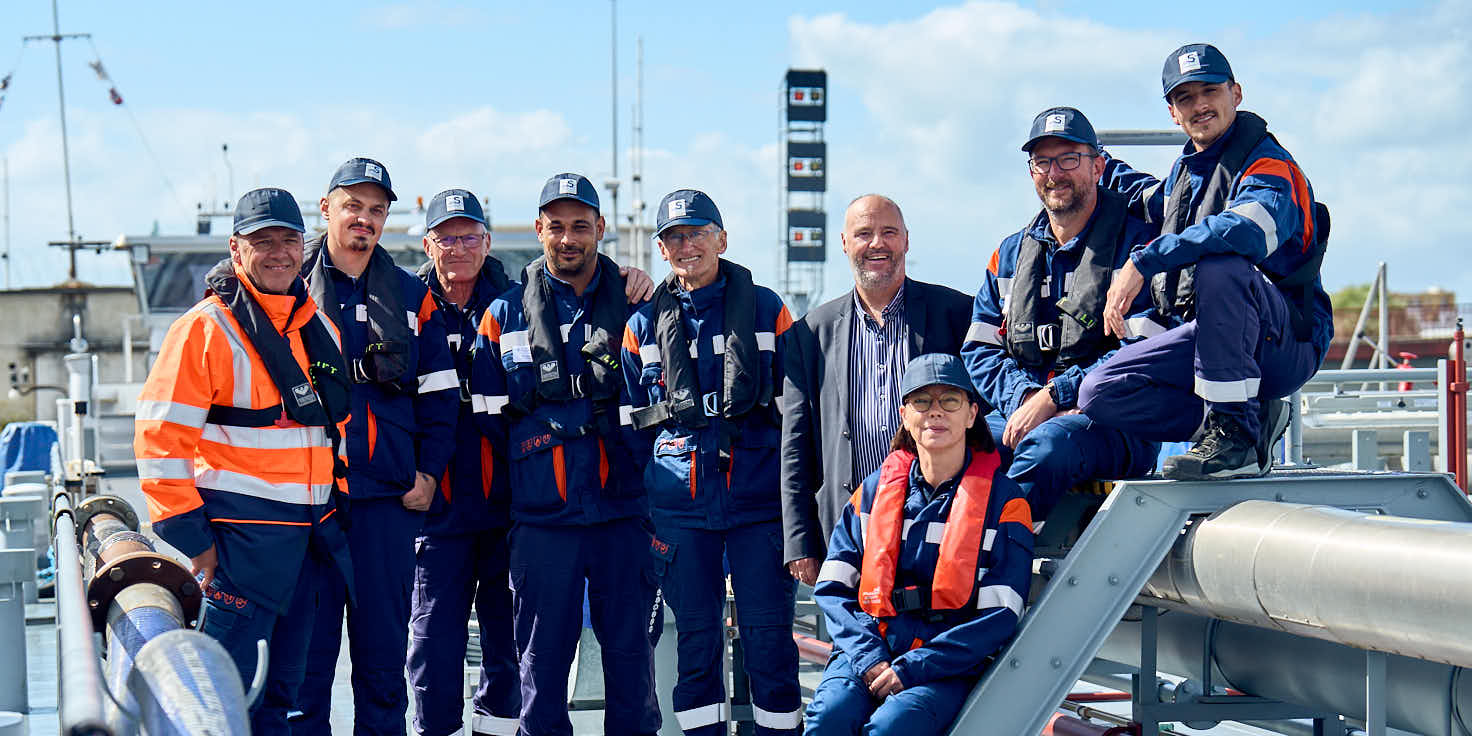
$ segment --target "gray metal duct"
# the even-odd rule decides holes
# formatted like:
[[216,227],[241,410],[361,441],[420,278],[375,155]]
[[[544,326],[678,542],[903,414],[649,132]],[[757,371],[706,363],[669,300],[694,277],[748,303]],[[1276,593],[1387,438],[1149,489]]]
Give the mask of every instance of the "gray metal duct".
[[1466,573],[1472,566],[1472,524],[1381,516],[1328,507],[1246,500],[1191,525],[1141,591],[1164,607],[1183,608],[1197,614],[1371,650],[1462,666],[1472,666],[1472,627],[1466,614],[1472,610],[1472,588]]
[[[1250,694],[1337,712],[1351,718],[1365,719],[1366,652],[1338,644],[1230,622],[1218,622],[1209,644],[1215,666],[1213,681]],[[1472,673],[1460,667],[1392,655],[1387,657],[1386,686],[1387,721],[1390,727],[1433,736],[1466,736],[1472,733]],[[1200,678],[1210,620],[1180,611],[1167,611],[1158,617],[1157,657],[1160,671]],[[1098,657],[1129,664],[1139,664],[1141,627],[1138,621],[1122,621],[1099,650]]]

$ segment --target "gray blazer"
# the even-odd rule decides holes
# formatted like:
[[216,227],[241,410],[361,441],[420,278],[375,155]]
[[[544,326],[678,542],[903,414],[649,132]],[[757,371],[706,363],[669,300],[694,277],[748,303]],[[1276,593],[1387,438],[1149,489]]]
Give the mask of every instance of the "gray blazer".
[[[782,513],[785,563],[807,557],[824,559],[826,544],[844,505],[863,479],[854,475],[849,412],[849,357],[854,306],[853,290],[812,310],[784,333],[785,373],[782,401],[783,427],[781,454]],[[911,357],[934,352],[957,354],[969,326],[973,298],[951,288],[906,279],[905,317],[909,326],[909,350]]]

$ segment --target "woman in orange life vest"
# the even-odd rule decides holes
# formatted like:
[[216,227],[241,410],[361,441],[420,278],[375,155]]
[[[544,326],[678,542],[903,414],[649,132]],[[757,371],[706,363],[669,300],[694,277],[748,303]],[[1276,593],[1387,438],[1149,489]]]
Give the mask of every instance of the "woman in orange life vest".
[[835,648],[806,715],[806,734],[941,734],[947,730],[983,669],[1016,629],[1030,581],[1033,538],[1030,509],[1019,487],[1005,475],[984,422],[978,422],[979,399],[959,357],[930,353],[909,361],[902,383],[901,427],[881,468],[867,478],[846,507],[834,532],[813,595],[826,617]]

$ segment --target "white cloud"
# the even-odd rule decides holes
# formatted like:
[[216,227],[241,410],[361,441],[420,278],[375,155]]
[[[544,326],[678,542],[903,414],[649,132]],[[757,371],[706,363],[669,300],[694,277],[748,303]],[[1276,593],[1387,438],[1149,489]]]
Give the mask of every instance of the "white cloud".
[[[1085,111],[1100,129],[1169,127],[1157,82],[1161,57],[1187,38],[1174,28],[1119,28],[1001,2],[975,2],[888,24],[862,23],[840,14],[792,19],[789,30],[796,65],[827,68],[830,81],[830,211],[853,194],[871,190],[889,192],[904,206],[912,233],[912,273],[966,290],[974,289],[991,248],[1038,209],[1017,148],[1034,113],[1052,104],[1071,104]],[[1334,239],[1324,274],[1330,287],[1370,279],[1375,260],[1389,260],[1394,289],[1418,290],[1434,283],[1459,289],[1472,301],[1472,260],[1460,245],[1466,232],[1456,215],[1472,210],[1472,150],[1459,140],[1472,125],[1472,47],[1465,42],[1472,7],[1450,0],[1428,10],[1329,18],[1250,41],[1234,38],[1220,40],[1245,88],[1245,108],[1262,114],[1304,167],[1318,194],[1335,212]],[[1141,168],[1164,174],[1174,153],[1160,149],[1115,149]],[[860,98],[862,120],[844,119],[843,97]],[[847,273],[835,250],[828,283],[843,284]]]

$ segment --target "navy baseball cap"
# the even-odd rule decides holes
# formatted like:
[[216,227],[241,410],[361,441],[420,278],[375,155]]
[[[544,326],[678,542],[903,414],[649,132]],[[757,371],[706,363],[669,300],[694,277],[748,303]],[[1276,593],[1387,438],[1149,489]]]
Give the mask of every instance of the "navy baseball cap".
[[1087,145],[1096,150],[1099,146],[1095,130],[1087,118],[1077,109],[1070,107],[1054,107],[1043,111],[1034,118],[1028,139],[1020,149],[1028,153],[1042,138],[1055,137]]
[[284,189],[276,188],[259,188],[247,192],[239,199],[234,212],[233,235],[247,235],[267,227],[286,227],[300,233],[306,232],[299,207],[294,197]]
[[475,195],[464,189],[449,189],[436,194],[430,201],[426,209],[426,230],[431,229],[448,220],[456,218],[464,218],[489,226],[481,206]]
[[704,193],[697,190],[681,189],[670,193],[661,200],[657,213],[657,222],[656,237],[669,228],[683,225],[700,226],[712,223],[723,229],[722,218],[714,202]]
[[397,197],[392,190],[390,178],[386,169],[381,163],[372,159],[360,157],[355,157],[342,164],[335,173],[328,188],[329,192],[341,187],[362,183],[375,183],[384,189],[390,202],[396,201]]
[[955,355],[940,353],[930,353],[913,358],[907,365],[902,379],[901,396],[905,397],[918,390],[933,385],[943,385],[953,387],[967,392],[974,401],[979,401],[979,396],[961,359]]
[[1183,46],[1170,54],[1164,62],[1162,73],[1162,82],[1165,98],[1169,98],[1171,91],[1182,83],[1191,82],[1218,83],[1234,80],[1231,68],[1225,56],[1216,48],[1209,44],[1196,43]]
[[554,201],[562,199],[573,199],[591,207],[596,211],[601,211],[599,200],[595,187],[586,177],[572,173],[560,173],[548,179],[543,188],[538,205],[539,210]]

